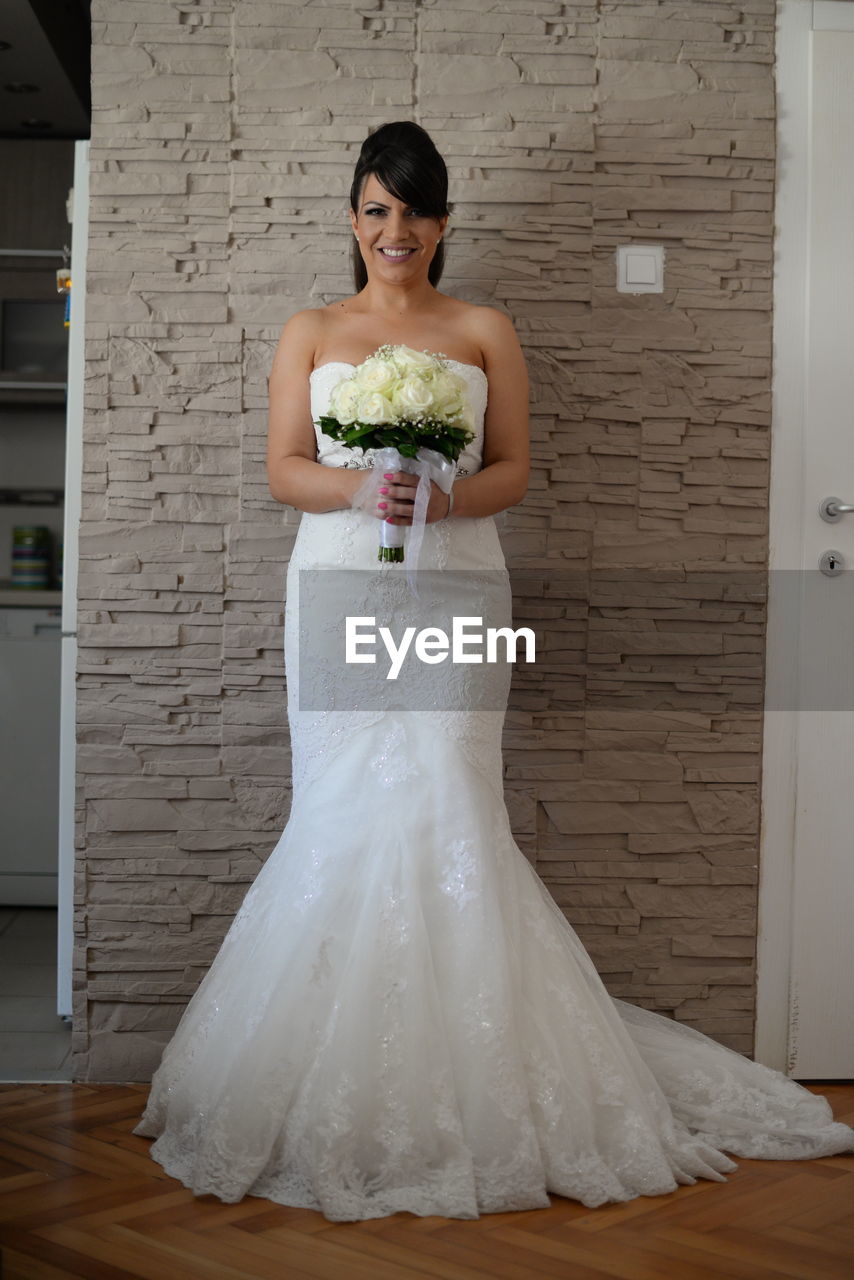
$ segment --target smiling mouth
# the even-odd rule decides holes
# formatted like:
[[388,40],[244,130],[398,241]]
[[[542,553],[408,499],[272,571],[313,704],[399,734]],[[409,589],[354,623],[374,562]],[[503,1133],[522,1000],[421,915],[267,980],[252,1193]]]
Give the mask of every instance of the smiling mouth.
[[403,249],[392,249],[380,247],[379,252],[390,261],[402,261],[406,260],[416,252],[415,248]]

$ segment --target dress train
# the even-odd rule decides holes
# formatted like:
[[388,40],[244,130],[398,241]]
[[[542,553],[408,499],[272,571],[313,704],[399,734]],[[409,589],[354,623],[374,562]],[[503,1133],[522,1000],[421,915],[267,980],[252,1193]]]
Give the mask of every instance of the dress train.
[[[595,1206],[668,1192],[702,1178],[721,1181],[738,1166],[730,1156],[804,1160],[854,1150],[854,1128],[835,1122],[826,1099],[675,1020],[610,996],[577,935],[513,839],[503,798],[500,741],[510,671],[489,672],[493,702],[467,706],[473,675],[465,667],[429,685],[435,703],[422,710],[369,704],[349,710],[304,707],[298,693],[319,666],[321,646],[299,638],[319,572],[372,562],[378,523],[359,511],[304,516],[288,574],[285,645],[294,764],[294,800],[287,826],[242,904],[217,956],[164,1052],[137,1134],[155,1137],[150,1154],[194,1192],[233,1202],[248,1194],[319,1211],[335,1222],[402,1212],[460,1218],[549,1206],[549,1191]],[[450,569],[469,574],[468,590],[507,579],[494,521],[490,518],[427,525],[421,561],[455,581]],[[469,472],[480,467],[486,382],[482,371],[460,364],[478,412],[480,432],[460,462]],[[339,362],[316,371],[311,395],[314,415],[323,413]],[[318,457],[326,465],[351,465],[346,452],[322,437]]]

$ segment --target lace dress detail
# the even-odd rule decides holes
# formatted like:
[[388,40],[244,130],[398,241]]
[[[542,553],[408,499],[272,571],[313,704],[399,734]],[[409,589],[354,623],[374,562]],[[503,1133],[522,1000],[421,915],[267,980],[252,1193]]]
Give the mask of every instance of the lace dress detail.
[[[548,1207],[550,1191],[591,1206],[663,1194],[702,1178],[721,1181],[738,1166],[730,1156],[806,1160],[854,1150],[854,1130],[834,1120],[827,1100],[679,1022],[609,996],[580,940],[513,839],[503,798],[500,743],[511,669],[503,662],[481,669],[463,666],[436,678],[432,702],[417,710],[369,705],[340,709],[334,669],[322,659],[322,644],[300,648],[299,622],[310,613],[320,571],[375,563],[378,522],[361,511],[303,515],[288,572],[284,636],[295,794],[288,824],[248,893],[216,957],[167,1046],[136,1133],[153,1137],[151,1156],[192,1191],[235,1203],[247,1194],[321,1212],[332,1222],[365,1219],[401,1212],[469,1219],[485,1213]],[[509,585],[493,518],[445,520],[425,527],[421,568],[475,572],[471,615],[490,606],[511,623]],[[460,460],[470,475],[481,467],[487,384],[482,370],[455,362],[467,381],[477,412],[477,437]],[[312,375],[312,412],[317,419],[347,365],[335,361]],[[309,652],[311,676],[328,700],[319,710],[301,707],[300,655]],[[319,434],[317,459],[328,466],[369,465]],[[415,610],[402,593],[395,601],[394,565],[388,607]]]

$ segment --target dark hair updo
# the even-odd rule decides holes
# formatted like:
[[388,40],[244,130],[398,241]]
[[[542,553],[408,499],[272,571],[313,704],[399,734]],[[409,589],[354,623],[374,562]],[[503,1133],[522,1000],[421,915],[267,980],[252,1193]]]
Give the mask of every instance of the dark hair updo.
[[[446,165],[426,130],[410,120],[384,124],[368,135],[361,147],[350,191],[350,207],[357,214],[362,189],[368,174],[374,174],[383,187],[399,200],[435,218],[441,218],[450,212],[447,201],[448,178]],[[357,293],[364,288],[368,280],[367,269],[354,236],[351,250],[354,282]],[[438,243],[428,270],[428,279],[435,287],[441,276],[444,265],[444,239]]]

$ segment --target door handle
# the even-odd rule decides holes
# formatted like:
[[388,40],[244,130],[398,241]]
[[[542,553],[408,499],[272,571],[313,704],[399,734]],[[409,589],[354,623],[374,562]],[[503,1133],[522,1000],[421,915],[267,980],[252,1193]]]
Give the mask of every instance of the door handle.
[[829,523],[833,523],[840,519],[844,513],[854,513],[854,504],[845,504],[838,498],[832,496],[824,499],[821,503],[819,509],[819,513],[822,519]]

